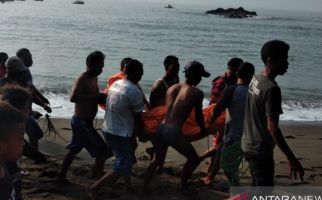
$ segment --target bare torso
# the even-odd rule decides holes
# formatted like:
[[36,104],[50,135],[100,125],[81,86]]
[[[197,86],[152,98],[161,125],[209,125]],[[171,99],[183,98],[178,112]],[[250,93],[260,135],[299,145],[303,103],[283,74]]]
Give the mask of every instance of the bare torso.
[[165,101],[167,90],[173,85],[177,83],[178,83],[178,78],[171,77],[167,78],[168,77],[163,77],[163,78],[155,82],[153,86],[152,87],[150,97],[150,103],[153,109],[153,107],[155,107],[165,105]]
[[165,117],[163,121],[164,124],[174,126],[181,129],[181,128],[193,109],[198,104],[202,103],[203,95],[203,94],[200,90],[195,87],[192,86],[185,83],[179,83],[181,84],[176,84],[169,88],[167,92],[166,99],[167,112]]
[[89,76],[85,73],[84,73],[77,79],[72,92],[71,101],[75,103],[75,110],[74,114],[78,117],[86,119],[93,120],[97,114],[98,106],[97,98],[99,94],[99,90],[97,82],[97,77],[91,77]]

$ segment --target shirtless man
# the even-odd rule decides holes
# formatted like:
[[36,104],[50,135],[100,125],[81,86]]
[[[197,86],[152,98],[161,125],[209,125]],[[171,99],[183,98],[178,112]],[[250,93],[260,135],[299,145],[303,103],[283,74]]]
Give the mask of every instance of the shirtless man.
[[[167,91],[172,85],[179,83],[179,78],[178,74],[180,65],[177,57],[172,55],[168,55],[164,60],[165,75],[160,79],[156,80],[152,87],[150,96],[150,100],[151,110],[155,107],[165,105],[165,99]],[[154,149],[155,148],[151,147],[146,149],[146,151],[149,155],[151,160],[153,159],[154,155]],[[160,166],[158,172],[162,172],[164,162],[162,162]]]
[[155,141],[155,150],[156,154],[154,159],[147,169],[142,193],[146,192],[148,186],[156,169],[164,159],[168,145],[172,147],[181,154],[185,156],[188,159],[183,168],[181,177],[180,192],[186,193],[188,190],[187,184],[188,180],[195,169],[199,164],[199,158],[197,153],[191,143],[184,139],[181,130],[184,123],[193,109],[195,109],[195,119],[201,129],[201,134],[208,134],[204,124],[204,119],[202,111],[202,103],[204,96],[203,92],[196,87],[200,82],[202,77],[209,77],[210,73],[206,72],[203,65],[196,61],[190,61],[185,67],[185,75],[186,79],[185,83],[178,83],[169,88],[166,95],[166,105],[168,110],[162,123],[159,128],[157,135],[157,141]]
[[167,90],[173,85],[179,82],[179,78],[178,74],[180,65],[177,57],[170,55],[164,59],[164,61],[165,75],[160,79],[156,80],[152,87],[150,97],[150,102],[151,108],[162,105],[165,105],[165,99]]
[[99,177],[103,175],[104,162],[113,153],[108,152],[104,141],[93,126],[93,121],[97,113],[99,103],[103,103],[106,99],[106,95],[99,92],[97,81],[97,76],[101,74],[104,63],[105,56],[102,52],[94,51],[88,55],[86,60],[87,68],[86,72],[80,75],[76,81],[71,94],[70,101],[75,103],[75,111],[71,121],[73,133],[72,139],[70,143],[67,147],[68,151],[64,159],[58,179],[58,182],[62,184],[66,182],[66,173],[76,154],[78,154],[84,147],[91,155],[91,156],[96,158],[92,173],[93,177]]

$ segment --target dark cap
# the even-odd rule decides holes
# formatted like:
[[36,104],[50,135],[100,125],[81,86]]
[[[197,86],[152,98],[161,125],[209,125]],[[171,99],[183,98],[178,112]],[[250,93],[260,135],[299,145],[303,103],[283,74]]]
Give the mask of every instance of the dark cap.
[[203,64],[199,63],[201,62],[195,61],[191,61],[187,63],[184,69],[184,73],[190,73],[199,75],[203,77],[209,77],[211,74],[209,72],[205,71]]

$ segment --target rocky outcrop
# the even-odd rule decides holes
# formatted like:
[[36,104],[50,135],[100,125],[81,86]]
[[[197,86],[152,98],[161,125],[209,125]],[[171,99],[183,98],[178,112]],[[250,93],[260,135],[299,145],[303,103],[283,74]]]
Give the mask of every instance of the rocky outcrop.
[[257,16],[257,13],[254,11],[248,11],[243,8],[244,7],[240,7],[236,9],[232,8],[225,9],[221,8],[218,8],[214,10],[210,10],[206,11],[206,14],[211,14],[218,15],[230,18],[246,18],[250,17]]
[[77,0],[72,3],[74,4],[84,4],[84,1],[78,0]]

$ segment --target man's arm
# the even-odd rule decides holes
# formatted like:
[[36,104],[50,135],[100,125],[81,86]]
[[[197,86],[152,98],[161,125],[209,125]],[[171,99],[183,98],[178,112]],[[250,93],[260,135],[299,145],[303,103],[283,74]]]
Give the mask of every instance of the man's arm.
[[298,172],[301,179],[302,180],[303,180],[304,172],[303,168],[301,164],[295,156],[292,151],[289,147],[283,136],[281,131],[278,125],[279,121],[279,116],[275,116],[273,117],[267,117],[267,126],[268,130],[271,135],[273,139],[277,145],[285,155],[289,161],[290,167],[290,176],[294,175],[295,178],[297,178],[297,174]]
[[151,106],[145,95],[143,90],[141,86],[139,85],[141,84],[137,84],[137,86],[141,92],[144,104],[145,105],[147,110],[148,110],[152,107]]
[[136,134],[136,135],[139,139],[139,141],[144,142],[148,141],[147,140],[147,136],[144,130],[144,125],[143,120],[141,114],[142,113],[134,113],[134,118],[135,130],[134,130]]
[[53,112],[52,111],[49,105],[48,105],[41,100],[38,96],[34,95],[32,95],[33,97],[33,101],[32,99],[33,103],[34,103],[44,108],[44,110],[45,110],[49,113]]
[[32,86],[31,84],[30,89],[33,95],[38,96],[38,98],[42,100],[45,104],[50,104],[49,100],[42,95],[37,88],[33,85]]
[[201,134],[208,134],[208,132],[206,128],[204,123],[204,119],[202,107],[202,104],[204,96],[203,92],[200,91],[199,95],[198,93],[197,101],[195,105],[195,119],[201,130]]
[[224,90],[222,94],[218,100],[215,107],[213,111],[213,113],[210,119],[210,123],[211,123],[217,119],[223,111],[227,108],[231,101],[233,96],[234,88],[230,87],[225,89]]

